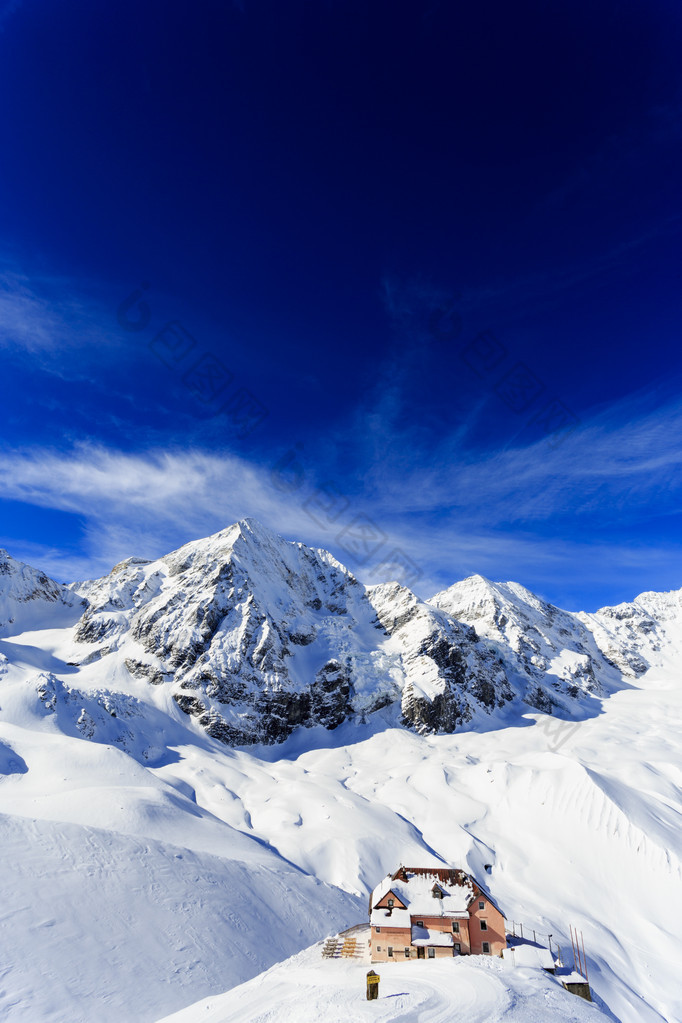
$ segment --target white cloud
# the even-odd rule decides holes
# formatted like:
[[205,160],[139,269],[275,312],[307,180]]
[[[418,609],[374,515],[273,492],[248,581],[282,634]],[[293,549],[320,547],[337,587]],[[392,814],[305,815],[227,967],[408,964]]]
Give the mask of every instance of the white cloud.
[[[414,588],[424,597],[475,571],[493,578],[513,578],[533,588],[556,592],[557,579],[566,579],[565,591],[597,582],[606,574],[620,571],[624,586],[635,586],[648,569],[661,569],[671,554],[664,544],[638,548],[613,542],[603,546],[531,530],[528,524],[512,530],[507,523],[516,515],[533,521],[548,520],[569,501],[581,502],[586,479],[632,489],[639,479],[643,499],[679,466],[680,458],[672,435],[653,414],[609,432],[606,419],[590,426],[581,443],[594,453],[587,463],[580,442],[568,442],[554,454],[536,447],[499,453],[486,461],[453,467],[435,454],[429,468],[410,471],[405,465],[399,478],[377,475],[332,524],[318,511],[316,522],[303,505],[317,486],[309,466],[301,487],[283,488],[269,465],[257,466],[233,454],[179,449],[128,453],[85,444],[65,453],[48,449],[0,453],[0,490],[6,498],[77,515],[85,524],[83,551],[74,556],[34,547],[9,548],[14,555],[37,563],[61,580],[99,575],[126,556],[158,557],[190,540],[216,531],[243,517],[252,515],[287,538],[330,549],[365,581],[380,581],[375,566],[395,547],[401,548],[423,574]],[[358,514],[369,516],[387,535],[386,544],[364,567],[345,554],[335,536]],[[622,450],[625,435],[630,439],[626,452]]]
[[53,348],[64,336],[64,324],[61,317],[54,308],[52,302],[39,296],[31,286],[27,278],[23,275],[5,270],[0,275],[0,344],[6,347],[10,346],[22,348],[30,352]]
[[159,450],[132,454],[93,445],[81,445],[66,453],[42,449],[0,453],[0,490],[5,498],[74,514],[84,521],[86,559],[79,557],[66,560],[45,549],[42,565],[46,570],[58,563],[60,579],[71,564],[81,578],[89,564],[88,576],[109,570],[115,562],[132,555],[155,558],[190,540],[222,529],[242,517],[253,516],[284,536],[318,546],[327,546],[335,534],[314,521],[306,512],[302,503],[314,490],[312,479],[293,492],[278,485],[269,466],[256,466],[234,455],[192,450]]
[[[671,543],[651,541],[638,547],[621,540],[628,522],[638,524],[658,514],[674,514],[682,487],[682,402],[675,398],[664,404],[656,396],[643,394],[602,411],[555,449],[545,439],[526,447],[510,447],[474,459],[463,435],[448,437],[427,456],[407,438],[397,461],[382,455],[382,420],[356,424],[352,435],[366,437],[365,449],[357,451],[358,481],[354,487],[341,472],[335,478],[330,438],[321,438],[317,452],[295,451],[303,470],[276,475],[270,463],[257,464],[229,452],[174,448],[131,453],[86,443],[65,452],[43,448],[0,452],[0,492],[5,498],[73,514],[84,524],[83,547],[75,556],[45,549],[39,563],[61,579],[100,575],[126,556],[158,557],[192,539],[214,532],[245,516],[254,516],[285,537],[328,549],[366,581],[380,581],[375,567],[397,546],[423,573],[414,588],[424,597],[475,571],[494,578],[511,578],[535,588],[555,590],[558,579],[566,579],[565,592],[621,574],[625,587],[651,588],[655,584],[645,569],[664,570]],[[363,566],[345,553],[336,536],[357,515],[368,516],[387,536],[384,546]],[[348,503],[331,522],[321,510],[311,516],[306,506],[318,483],[336,479],[339,492],[348,489]],[[14,555],[38,562],[37,551],[25,545],[11,550]],[[597,535],[607,538],[601,547],[594,539]]]
[[509,446],[478,457],[461,445],[461,436],[448,437],[424,459],[409,449],[409,437],[405,442],[405,451],[399,473],[377,460],[368,484],[378,496],[378,505],[386,515],[399,503],[403,512],[455,511],[462,521],[497,529],[501,523],[513,521],[530,522],[548,521],[558,514],[616,513],[628,514],[656,508],[658,498],[669,500],[682,491],[682,403],[677,399],[655,405],[655,396],[641,395],[605,409],[554,448],[546,437],[523,447]]

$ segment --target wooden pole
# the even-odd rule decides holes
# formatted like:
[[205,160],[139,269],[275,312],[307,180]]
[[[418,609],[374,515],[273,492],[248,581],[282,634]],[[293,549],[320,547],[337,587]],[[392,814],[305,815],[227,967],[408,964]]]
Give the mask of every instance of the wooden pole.
[[521,922],[520,924],[520,935],[522,939],[523,937],[523,926]]
[[573,929],[572,925],[569,925],[573,955],[574,963],[574,969],[577,970],[576,959],[575,947],[573,939]]
[[536,932],[534,928],[533,931],[533,942],[536,943],[537,943],[536,938]]
[[581,933],[581,937],[583,949],[584,971],[585,980],[589,982],[586,961],[586,957],[584,945],[584,938],[582,930]]

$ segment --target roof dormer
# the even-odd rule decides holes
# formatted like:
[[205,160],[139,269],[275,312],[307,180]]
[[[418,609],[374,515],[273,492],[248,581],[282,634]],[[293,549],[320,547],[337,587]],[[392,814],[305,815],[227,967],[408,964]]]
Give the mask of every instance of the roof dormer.
[[394,890],[390,889],[374,904],[374,909],[386,909],[390,911],[394,909],[406,909],[407,907],[404,901],[401,900]]

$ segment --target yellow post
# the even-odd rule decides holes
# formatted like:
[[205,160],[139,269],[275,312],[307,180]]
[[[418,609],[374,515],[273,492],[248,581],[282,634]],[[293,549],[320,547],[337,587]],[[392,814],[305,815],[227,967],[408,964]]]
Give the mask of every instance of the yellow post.
[[368,1001],[369,1000],[377,999],[379,995],[379,986],[380,976],[372,970],[370,970],[367,975],[366,996]]

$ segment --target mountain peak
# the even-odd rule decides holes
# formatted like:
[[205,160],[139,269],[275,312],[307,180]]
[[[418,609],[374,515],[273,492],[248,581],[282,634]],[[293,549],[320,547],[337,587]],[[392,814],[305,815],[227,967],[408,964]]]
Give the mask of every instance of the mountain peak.
[[61,612],[68,608],[67,615],[76,604],[82,612],[82,601],[67,587],[57,583],[43,572],[13,558],[6,550],[2,549],[0,553],[0,635],[6,636],[21,632],[27,625],[49,627],[46,623],[49,619],[56,628],[63,623]]

